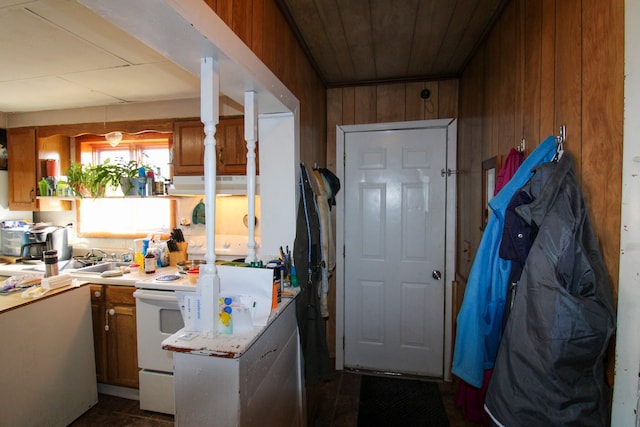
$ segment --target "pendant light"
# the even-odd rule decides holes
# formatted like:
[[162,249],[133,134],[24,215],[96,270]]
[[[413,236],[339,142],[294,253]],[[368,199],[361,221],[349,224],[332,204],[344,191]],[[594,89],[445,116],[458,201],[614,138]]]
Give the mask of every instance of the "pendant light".
[[106,134],[105,137],[108,142],[110,146],[115,147],[122,141],[123,135],[121,132],[117,131],[115,132],[111,132]]

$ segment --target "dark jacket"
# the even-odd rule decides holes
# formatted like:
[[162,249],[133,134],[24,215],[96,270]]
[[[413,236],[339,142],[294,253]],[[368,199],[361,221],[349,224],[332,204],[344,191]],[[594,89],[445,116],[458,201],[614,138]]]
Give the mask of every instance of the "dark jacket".
[[296,225],[296,233],[293,256],[300,288],[300,292],[296,299],[296,312],[304,363],[305,384],[315,384],[323,380],[331,379],[332,373],[326,336],[325,321],[321,314],[320,307],[319,288],[322,275],[321,266],[320,221],[306,167],[301,163],[299,176],[300,194]]
[[615,319],[610,282],[573,168],[570,154],[566,152],[558,162],[545,163],[537,168],[533,177],[523,189],[531,194],[534,202],[517,207],[517,212],[537,233],[523,270],[497,356],[485,403],[487,411],[498,424],[509,426],[539,426],[543,425],[564,426],[606,426],[609,422],[609,405],[610,391],[605,383],[604,366],[604,355],[615,326]]

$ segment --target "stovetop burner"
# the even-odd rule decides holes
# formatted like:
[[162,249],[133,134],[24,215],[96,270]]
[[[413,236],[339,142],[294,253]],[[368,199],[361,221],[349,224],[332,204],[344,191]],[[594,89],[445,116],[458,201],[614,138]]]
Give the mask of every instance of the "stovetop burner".
[[169,282],[179,280],[182,278],[178,275],[173,274],[171,275],[166,275],[160,276],[154,279],[155,281],[164,282]]

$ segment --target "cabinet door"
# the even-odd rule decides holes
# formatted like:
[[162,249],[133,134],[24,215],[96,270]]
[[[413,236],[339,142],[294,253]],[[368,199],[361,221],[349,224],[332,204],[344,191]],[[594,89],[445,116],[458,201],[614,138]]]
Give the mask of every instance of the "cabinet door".
[[107,361],[106,334],[105,327],[107,314],[104,299],[104,285],[92,284],[90,286],[92,315],[96,371],[96,375],[98,383],[105,383],[107,379]]
[[137,353],[137,334],[136,321],[135,298],[133,297],[134,287],[113,285],[107,287],[106,292],[108,316],[107,347],[107,372],[108,378],[106,383],[128,387],[138,388],[139,384]]
[[246,175],[247,153],[246,143],[244,139],[244,119],[241,117],[230,119],[222,119],[217,126],[217,131],[216,136],[217,142],[216,146],[217,152],[217,175]]
[[8,182],[9,210],[15,210],[32,211],[37,209],[36,196],[36,164],[37,160],[36,145],[36,133],[35,128],[17,128],[8,130],[7,137],[8,171]]
[[[232,118],[221,118],[216,128],[216,159],[217,175],[246,175],[247,154],[246,143],[244,139],[244,117],[234,117]],[[173,147],[174,159],[174,175],[192,175],[199,176],[204,174],[204,126],[200,120],[186,120],[184,121],[176,121],[174,125],[174,143]],[[256,173],[259,173],[258,162],[258,150],[256,144]]]
[[174,125],[173,145],[174,167],[174,175],[194,175],[198,176],[204,174],[204,127],[201,121],[197,120],[190,120],[186,121],[176,121]]

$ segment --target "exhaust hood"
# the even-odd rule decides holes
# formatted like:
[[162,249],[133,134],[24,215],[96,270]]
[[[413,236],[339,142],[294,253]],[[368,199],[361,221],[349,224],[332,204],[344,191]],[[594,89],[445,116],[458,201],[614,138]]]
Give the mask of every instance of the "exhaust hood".
[[[204,176],[174,176],[172,185],[167,190],[168,195],[180,195],[184,196],[199,195],[204,195]],[[216,194],[233,195],[247,195],[247,178],[245,175],[235,176],[216,176]],[[259,176],[256,176],[256,195],[260,194],[259,191]]]

